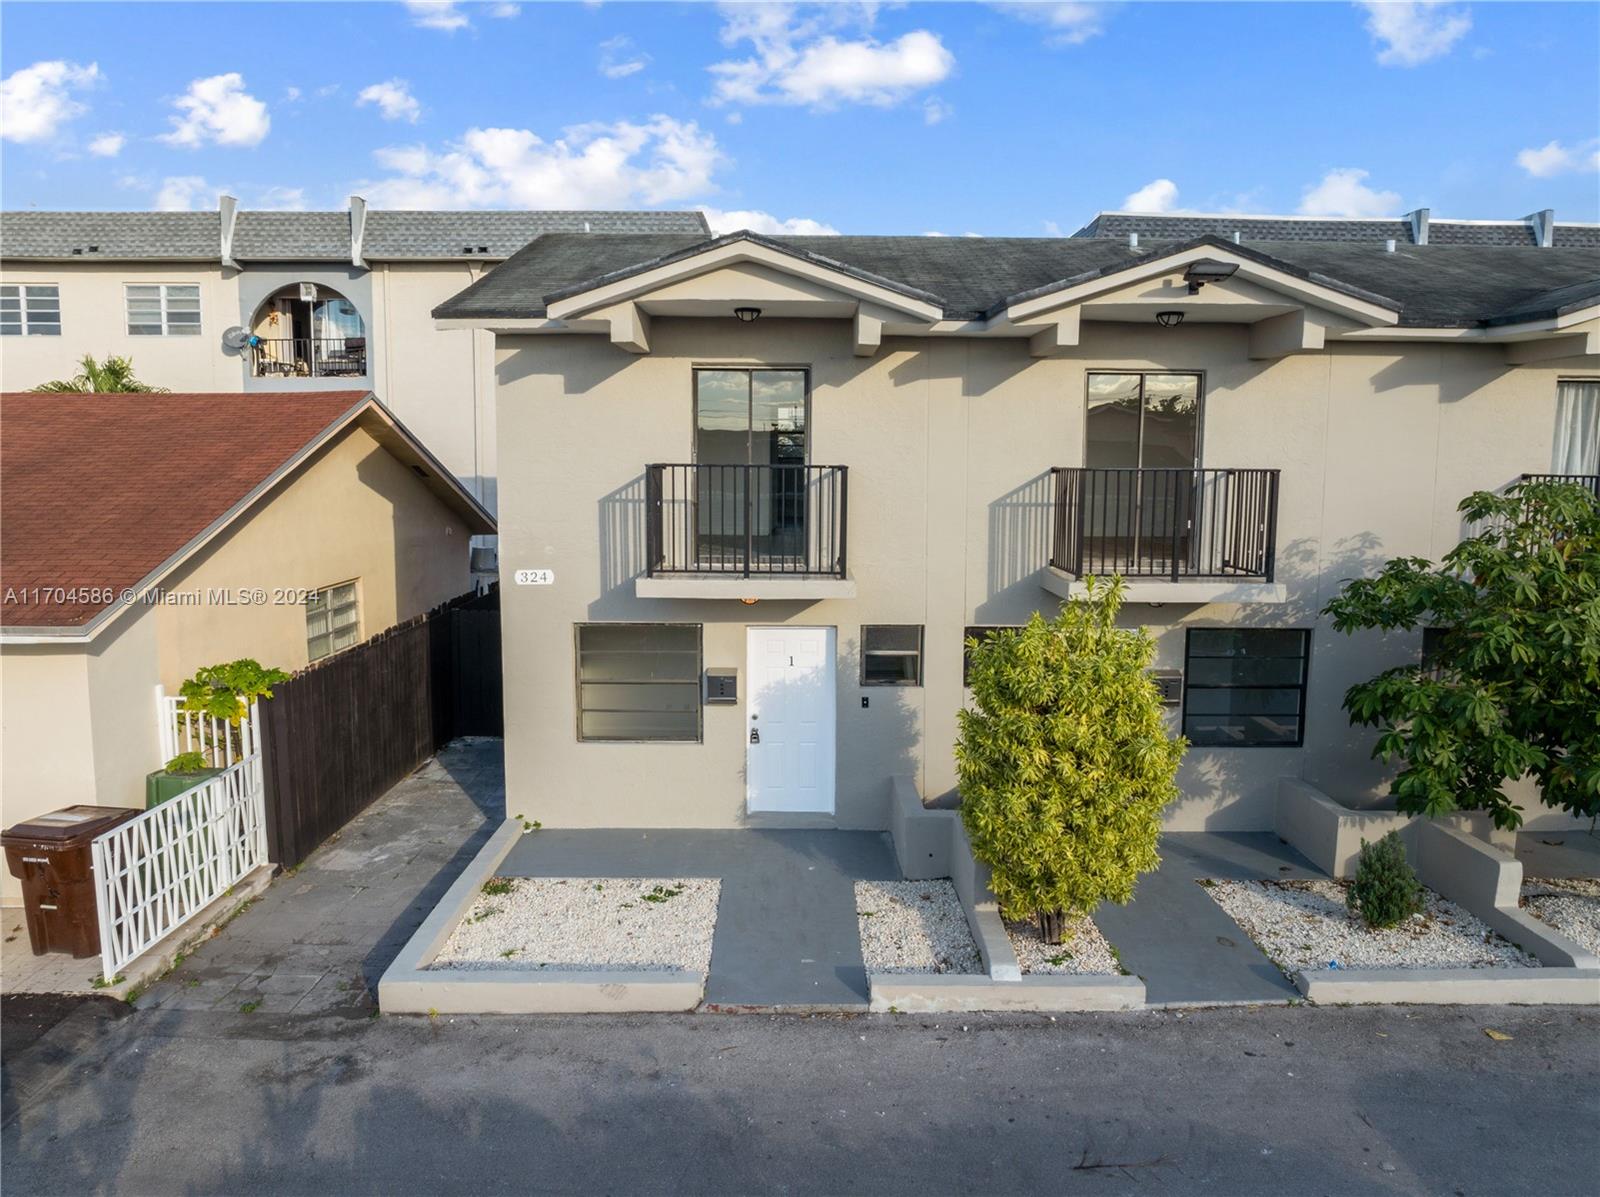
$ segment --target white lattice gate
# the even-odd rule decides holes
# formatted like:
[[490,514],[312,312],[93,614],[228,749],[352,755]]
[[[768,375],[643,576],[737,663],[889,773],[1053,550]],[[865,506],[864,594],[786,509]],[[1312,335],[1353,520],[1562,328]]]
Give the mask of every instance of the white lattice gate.
[[234,763],[214,777],[98,837],[92,845],[104,977],[111,981],[123,967],[226,893],[236,882],[267,862],[264,800],[259,753]]

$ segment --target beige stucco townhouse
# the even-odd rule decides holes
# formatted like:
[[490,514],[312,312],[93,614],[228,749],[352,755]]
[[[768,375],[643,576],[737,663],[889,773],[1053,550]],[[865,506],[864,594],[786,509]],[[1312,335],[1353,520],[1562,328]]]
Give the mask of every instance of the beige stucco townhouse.
[[[470,589],[469,540],[494,532],[494,520],[463,485],[365,390],[259,394],[10,394],[0,397],[0,820],[4,827],[66,805],[143,806],[145,774],[162,766],[156,687],[172,695],[198,668],[246,657],[290,671],[331,655]],[[16,879],[5,876],[5,903],[19,901]]]
[[1074,238],[543,236],[434,312],[442,329],[495,335],[508,809],[552,826],[884,826],[891,777],[912,776],[928,801],[952,800],[965,637],[1051,611],[1092,573],[1129,579],[1126,620],[1154,631],[1172,725],[1192,741],[1168,824],[1175,829],[1269,829],[1279,778],[1302,778],[1351,806],[1382,802],[1387,780],[1339,705],[1348,685],[1421,651],[1414,635],[1341,637],[1319,613],[1342,581],[1399,554],[1437,557],[1460,539],[1459,499],[1534,472],[1600,476],[1600,227],[1556,223],[1549,212],[1513,222],[1439,221],[1420,211],[1390,222],[1104,214]]

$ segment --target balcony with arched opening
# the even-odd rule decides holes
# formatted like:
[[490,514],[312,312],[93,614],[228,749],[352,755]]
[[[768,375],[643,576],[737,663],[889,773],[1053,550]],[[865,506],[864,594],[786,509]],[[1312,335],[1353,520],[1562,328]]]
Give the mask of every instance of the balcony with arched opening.
[[249,328],[249,340],[245,352],[252,379],[282,380],[338,378],[347,379],[365,378],[368,373],[368,341],[366,325],[354,301],[324,284],[302,282],[283,286],[266,297],[256,310]]

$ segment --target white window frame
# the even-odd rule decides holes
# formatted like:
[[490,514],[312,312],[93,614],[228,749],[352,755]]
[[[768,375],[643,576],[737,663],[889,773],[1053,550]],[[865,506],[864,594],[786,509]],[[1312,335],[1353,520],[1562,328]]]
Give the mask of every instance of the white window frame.
[[[361,643],[361,597],[359,579],[352,579],[308,592],[304,610],[307,620],[306,637],[308,661],[313,663],[324,660]],[[324,602],[329,622],[326,632],[313,633],[309,623],[314,613],[313,605],[318,599]],[[344,645],[335,644],[335,638],[343,631],[353,631],[353,639]],[[349,587],[350,595],[348,602],[334,603],[333,594]],[[353,618],[348,624],[335,623],[335,616],[344,611],[350,612]],[[313,645],[317,640],[326,640],[328,648],[320,653],[314,652]]]
[[[173,283],[140,282],[124,284],[124,300],[125,328],[129,336],[200,336],[202,331],[203,309],[203,294],[199,283]],[[188,296],[176,297],[171,293],[178,288],[192,289],[195,319],[193,323],[185,322],[173,323],[173,298],[181,298],[187,302]],[[157,322],[147,318],[139,320],[134,319],[135,314],[130,305],[135,298],[146,301],[155,299],[158,304],[160,330],[135,332],[135,325],[148,330]],[[135,289],[154,289],[157,295],[134,295]],[[146,317],[154,313],[143,312],[139,314]],[[189,309],[181,309],[186,315]]]
[[[18,306],[15,320],[10,319],[8,314],[0,313],[0,336],[60,336],[62,331],[59,283],[49,282],[20,282],[0,285],[0,299],[16,300]],[[30,292],[47,290],[52,293],[55,303],[54,320],[33,318],[44,313],[31,312],[29,300],[50,298],[51,296],[30,294]],[[15,331],[9,331],[4,327],[9,324],[16,324]]]

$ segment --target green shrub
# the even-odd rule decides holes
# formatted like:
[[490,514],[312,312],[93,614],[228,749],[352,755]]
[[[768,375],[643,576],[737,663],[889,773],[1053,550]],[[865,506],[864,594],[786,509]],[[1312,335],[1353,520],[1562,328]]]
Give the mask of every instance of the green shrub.
[[1423,889],[1406,857],[1404,846],[1398,832],[1391,831],[1373,844],[1363,840],[1355,876],[1348,893],[1348,907],[1360,916],[1369,929],[1394,928],[1423,908]]
[[167,774],[178,775],[186,775],[199,773],[208,767],[207,759],[203,753],[198,751],[192,751],[178,754],[165,763],[164,769]]
[[970,679],[976,710],[962,710],[956,754],[964,823],[976,857],[993,868],[992,886],[1005,917],[1018,920],[1037,915],[1047,943],[1058,943],[1066,917],[1090,914],[1101,901],[1128,902],[1139,874],[1156,868],[1161,809],[1179,795],[1174,776],[1188,744],[1169,733],[1156,686],[1147,674],[1155,648],[1146,631],[1115,626],[1124,583],[1089,579],[1089,596],[1067,602],[1052,622],[1035,613],[1027,627],[967,641],[971,657]]

